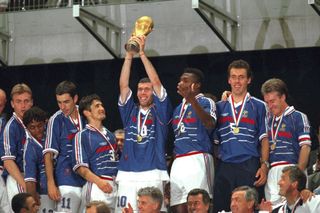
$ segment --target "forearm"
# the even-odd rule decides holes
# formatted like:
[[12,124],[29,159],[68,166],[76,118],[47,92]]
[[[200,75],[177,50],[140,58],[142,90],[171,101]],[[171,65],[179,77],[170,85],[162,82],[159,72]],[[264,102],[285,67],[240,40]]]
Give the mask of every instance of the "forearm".
[[268,163],[269,157],[269,141],[267,137],[266,137],[262,139],[261,144],[261,161],[267,161]]
[[11,176],[16,180],[18,184],[24,188],[25,188],[25,183],[22,173],[21,174],[20,170],[14,160],[5,160],[4,162],[4,166],[6,170],[7,170],[10,175]]
[[309,158],[310,150],[310,146],[306,145],[303,145],[300,150],[298,165],[299,169],[300,168],[303,172],[307,166]]
[[119,81],[120,93],[121,99],[123,100],[127,97],[124,97],[128,94],[129,88],[129,82],[131,66],[133,57],[132,54],[126,53],[125,59],[122,67]]
[[200,119],[203,125],[208,129],[213,129],[215,127],[215,123],[214,118],[207,113],[201,106],[194,97],[188,101],[191,103],[192,107],[196,113],[196,114]]
[[47,152],[49,153],[46,153],[44,157],[45,165],[45,170],[48,184],[56,186],[54,178],[54,174],[53,170],[54,172],[53,163],[53,153]]
[[26,183],[26,191],[32,195],[36,200],[36,193],[37,195],[36,186],[36,182],[29,181],[27,182]]
[[94,183],[98,185],[99,180],[100,182],[100,177],[94,174],[89,168],[82,166],[80,167],[75,171],[86,180],[90,182]]
[[140,57],[143,63],[147,74],[150,80],[157,95],[160,95],[161,83],[161,82],[155,68],[154,67],[150,61],[147,57],[144,52],[140,52]]

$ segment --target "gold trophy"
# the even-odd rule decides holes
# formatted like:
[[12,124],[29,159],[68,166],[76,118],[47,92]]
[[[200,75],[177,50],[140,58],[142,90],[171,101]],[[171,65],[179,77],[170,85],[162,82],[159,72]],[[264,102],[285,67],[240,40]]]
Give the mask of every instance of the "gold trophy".
[[[143,35],[146,36],[152,31],[154,24],[153,26],[153,21],[151,17],[147,16],[143,16],[136,20],[135,25],[135,26],[132,33],[132,37],[138,37]],[[131,51],[138,53],[140,50],[139,43],[134,40],[134,38],[131,38],[125,45],[125,49],[130,52]]]

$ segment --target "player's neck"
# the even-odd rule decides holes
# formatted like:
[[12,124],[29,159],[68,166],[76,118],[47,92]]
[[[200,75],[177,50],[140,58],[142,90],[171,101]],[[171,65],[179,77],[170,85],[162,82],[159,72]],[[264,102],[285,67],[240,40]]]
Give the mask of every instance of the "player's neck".
[[101,131],[102,131],[103,127],[103,125],[101,121],[97,120],[90,120],[89,123],[90,126],[92,126],[97,129]]
[[297,190],[295,191],[290,194],[286,196],[287,204],[290,206],[295,204],[300,197],[300,192],[298,192]]
[[236,103],[238,103],[244,100],[245,96],[247,95],[247,91],[244,92],[240,94],[238,94],[232,93],[233,102],[234,101]]
[[74,109],[70,115],[70,116],[73,120],[77,120],[78,118],[78,111],[76,106],[75,105]]

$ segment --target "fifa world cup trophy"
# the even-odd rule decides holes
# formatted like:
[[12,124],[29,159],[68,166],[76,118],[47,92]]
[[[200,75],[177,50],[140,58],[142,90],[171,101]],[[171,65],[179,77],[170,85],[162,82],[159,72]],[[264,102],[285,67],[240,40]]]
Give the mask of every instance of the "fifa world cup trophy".
[[134,37],[145,36],[147,36],[152,30],[154,25],[153,22],[152,18],[148,16],[143,16],[136,20],[135,25],[135,26],[132,33],[132,37],[125,45],[125,49],[130,52],[131,51],[138,53],[140,50],[139,43],[137,43],[134,39]]

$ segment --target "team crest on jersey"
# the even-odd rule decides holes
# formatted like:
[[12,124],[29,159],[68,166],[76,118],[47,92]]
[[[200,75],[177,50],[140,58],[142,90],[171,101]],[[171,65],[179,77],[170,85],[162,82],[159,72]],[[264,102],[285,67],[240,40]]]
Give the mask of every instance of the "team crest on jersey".
[[286,124],[282,124],[280,130],[281,131],[285,131],[286,129]]
[[190,111],[188,112],[186,117],[189,118],[191,118],[192,114],[192,111]]
[[244,118],[248,117],[248,111],[246,110],[244,110],[242,114],[242,117],[246,117]]
[[103,141],[98,144],[101,146],[103,146],[107,145],[107,142]]

